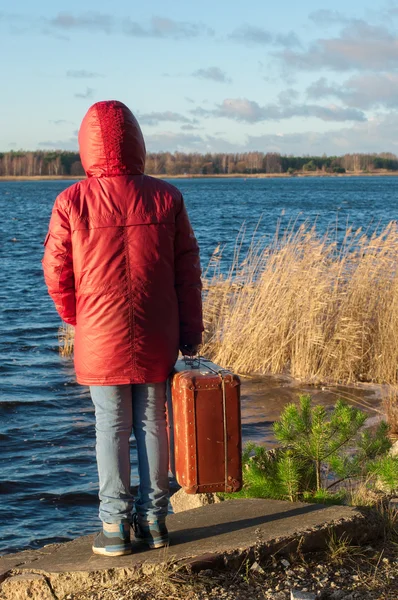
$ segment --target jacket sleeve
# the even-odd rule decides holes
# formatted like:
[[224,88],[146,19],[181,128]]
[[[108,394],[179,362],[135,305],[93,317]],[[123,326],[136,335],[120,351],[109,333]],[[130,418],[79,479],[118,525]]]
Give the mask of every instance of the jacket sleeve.
[[76,325],[76,309],[75,286],[72,255],[71,232],[69,220],[69,212],[66,203],[58,197],[54,205],[50,222],[49,230],[44,243],[45,247],[44,256],[42,262],[45,280],[49,294],[53,300],[57,311],[62,320],[71,325]]
[[193,345],[200,344],[202,340],[203,323],[202,314],[202,296],[201,269],[199,255],[199,247],[190,223],[183,199],[182,198],[180,210],[176,216],[175,245],[175,286],[179,307],[180,337],[180,345]]

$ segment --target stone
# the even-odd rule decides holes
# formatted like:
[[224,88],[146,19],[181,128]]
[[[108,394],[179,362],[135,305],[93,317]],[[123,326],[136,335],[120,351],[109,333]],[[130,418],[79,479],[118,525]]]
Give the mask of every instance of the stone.
[[297,590],[291,590],[290,600],[316,600],[316,595],[312,593],[308,592],[305,592]]
[[188,494],[182,489],[181,489],[171,496],[170,501],[173,511],[176,514],[184,511],[209,505],[214,504],[220,503],[222,501],[217,494],[209,493],[192,494]]
[[256,562],[254,562],[251,567],[250,570],[251,571],[256,572],[260,574],[265,574],[265,572],[263,568]]
[[17,575],[7,578],[0,587],[0,596],[1,600],[54,600],[54,596],[47,582],[46,578],[42,575],[31,573],[27,573],[25,574]]
[[396,442],[395,441],[389,451],[389,455],[393,457],[398,457],[398,439]]
[[330,600],[343,600],[346,598],[347,592],[343,590],[335,590],[330,596]]
[[398,499],[397,497],[395,498],[390,499],[389,504],[389,508],[395,511],[398,511]]

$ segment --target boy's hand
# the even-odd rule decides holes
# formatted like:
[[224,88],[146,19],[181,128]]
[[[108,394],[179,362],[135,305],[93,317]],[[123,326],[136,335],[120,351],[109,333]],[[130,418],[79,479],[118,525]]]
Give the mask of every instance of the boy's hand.
[[188,345],[184,345],[180,346],[180,350],[183,355],[192,357],[198,354],[198,351],[199,345],[189,344]]

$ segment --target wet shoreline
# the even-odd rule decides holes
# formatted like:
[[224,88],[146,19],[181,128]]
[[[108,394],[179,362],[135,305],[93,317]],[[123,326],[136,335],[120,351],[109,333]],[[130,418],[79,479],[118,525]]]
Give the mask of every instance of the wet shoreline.
[[369,414],[368,425],[374,424],[386,418],[383,408],[383,396],[386,392],[387,386],[372,384],[334,385],[313,385],[298,381],[286,376],[268,375],[270,376],[257,376],[241,378],[242,432],[244,442],[251,441],[271,447],[275,446],[275,440],[272,427],[274,421],[278,419],[282,410],[287,404],[298,401],[300,395],[307,394],[311,396],[313,404],[319,404],[328,408],[332,408],[336,401],[341,399]]
[[[288,173],[257,173],[253,174],[247,173],[202,174],[156,174],[146,173],[146,175],[167,180],[172,179],[182,179],[184,180],[191,179],[253,179],[316,178],[329,178],[386,177],[394,177],[398,176],[398,171],[351,172],[341,173],[313,172],[298,172],[292,174]],[[79,181],[87,177],[83,175],[79,176],[63,175],[50,175],[44,176],[36,175],[34,176],[0,176],[0,182],[27,181],[43,182],[48,181]]]

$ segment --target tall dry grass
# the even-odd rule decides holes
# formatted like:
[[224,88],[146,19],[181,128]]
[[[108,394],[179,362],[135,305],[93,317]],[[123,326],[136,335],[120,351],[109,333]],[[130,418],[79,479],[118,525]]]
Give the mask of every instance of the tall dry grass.
[[[303,225],[297,228],[294,223],[282,233],[278,230],[273,240],[259,239],[255,231],[247,251],[243,251],[246,233],[241,232],[236,243],[233,263],[228,272],[224,274],[222,249],[216,249],[204,274],[204,310],[205,330],[202,354],[238,373],[288,373],[297,379],[336,382],[366,381],[398,384],[398,225],[392,221],[383,231],[370,234],[361,230],[346,229],[343,244],[336,244],[336,232],[332,229],[322,236],[318,235],[315,226]],[[69,355],[73,347],[73,328],[65,327],[60,333],[60,348],[63,355]]]
[[69,325],[63,322],[58,331],[58,342],[59,352],[62,357],[68,357],[73,354],[74,344],[74,334],[75,332],[74,327]]
[[388,423],[390,427],[390,434],[394,441],[398,441],[398,387],[393,385],[387,387],[386,393],[383,396],[383,407]]
[[278,231],[271,243],[253,240],[248,251],[242,254],[243,232],[237,243],[233,265],[226,276],[222,272],[222,253],[218,249],[212,258],[204,280],[204,294],[205,336],[203,354],[239,373],[289,373],[298,379],[340,382],[366,381],[396,383],[398,362],[398,226],[392,221],[383,231],[369,235],[361,230],[347,230],[342,244],[336,245],[336,231],[331,230],[321,236],[317,234],[315,226],[303,225],[296,229],[293,224],[284,234]]

